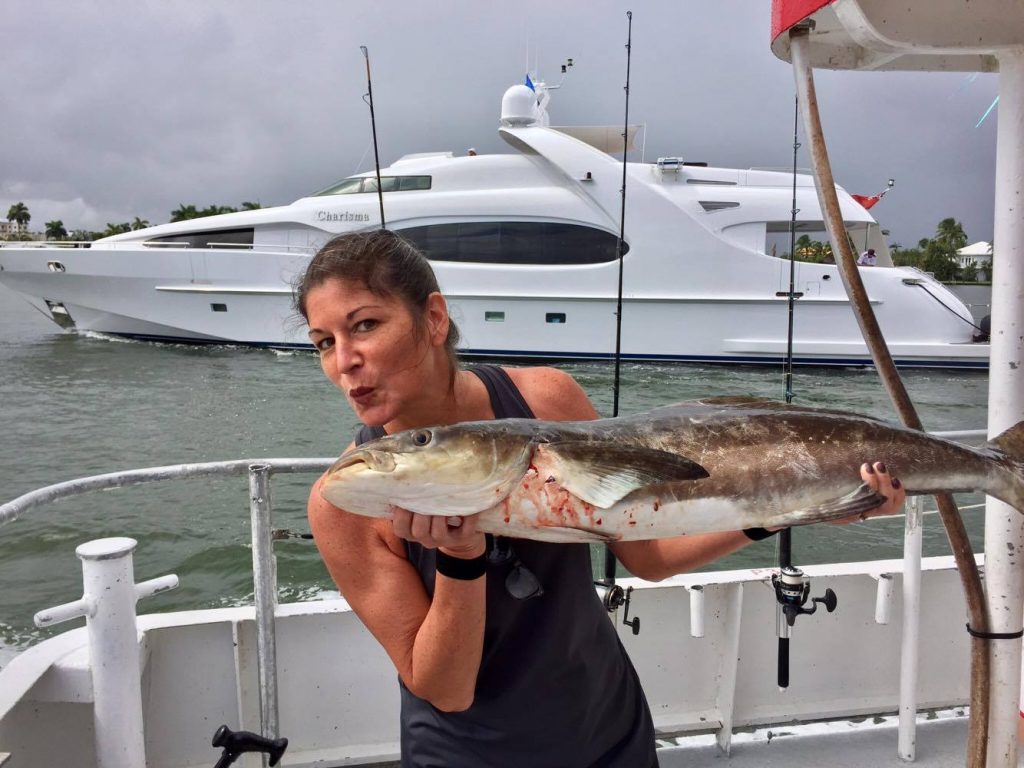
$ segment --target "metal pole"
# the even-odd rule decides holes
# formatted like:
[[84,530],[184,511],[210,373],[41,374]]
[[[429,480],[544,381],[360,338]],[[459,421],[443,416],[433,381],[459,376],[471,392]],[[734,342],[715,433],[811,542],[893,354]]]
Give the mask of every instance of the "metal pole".
[[[1021,214],[1024,185],[1024,49],[999,58],[999,103],[996,168],[992,298],[992,323],[989,392],[989,437],[994,436],[1024,418],[1024,384],[1021,372],[1024,359],[1024,218]],[[1024,578],[1021,559],[1024,548],[1024,523],[1020,514],[1007,505],[988,498],[985,521],[986,576],[989,613],[994,633],[1014,633],[1022,628]],[[993,684],[991,688],[988,766],[1017,766],[1017,733],[1021,672],[1021,639],[1000,639],[989,642]]]
[[250,505],[254,584],[254,596],[257,634],[257,655],[262,735],[269,738],[277,738],[279,734],[275,616],[277,603],[276,584],[276,560],[273,552],[270,486],[270,466],[265,464],[254,464],[249,467]]
[[903,614],[900,669],[900,695],[898,741],[898,757],[903,760],[914,761],[916,753],[917,688],[919,665],[921,580],[921,566],[923,531],[922,497],[914,496],[907,500],[905,520],[902,591],[903,597]]

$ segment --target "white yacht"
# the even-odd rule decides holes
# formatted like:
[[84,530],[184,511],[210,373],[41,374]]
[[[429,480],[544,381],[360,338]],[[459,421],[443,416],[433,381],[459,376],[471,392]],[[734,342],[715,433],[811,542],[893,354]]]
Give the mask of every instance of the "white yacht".
[[[430,258],[462,332],[464,355],[565,359],[611,357],[615,350],[623,166],[610,152],[623,150],[622,128],[559,128],[548,125],[549,87],[515,85],[504,93],[499,133],[515,153],[456,156],[449,152],[406,155],[380,171],[385,223],[422,248]],[[65,328],[146,340],[291,348],[310,347],[291,309],[291,287],[315,250],[337,233],[376,228],[382,224],[375,172],[352,177],[290,205],[165,224],[85,244],[13,243],[0,249],[0,280]],[[790,221],[794,188],[792,172],[716,168],[675,157],[627,165],[621,350],[625,359],[774,364],[786,354],[788,315]],[[894,358],[903,366],[987,368],[989,345],[973,341],[978,330],[967,307],[936,280],[914,269],[894,267],[880,227],[867,210],[839,188],[846,228],[858,250],[875,249],[879,265],[861,271]],[[795,263],[794,361],[817,366],[871,363],[834,264]],[[812,176],[796,174],[797,232],[827,241]]]

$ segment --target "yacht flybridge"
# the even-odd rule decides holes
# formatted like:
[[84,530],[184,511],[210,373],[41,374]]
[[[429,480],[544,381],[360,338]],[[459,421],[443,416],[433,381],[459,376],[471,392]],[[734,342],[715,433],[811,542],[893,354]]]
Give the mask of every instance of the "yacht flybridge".
[[[423,249],[430,258],[462,332],[464,355],[562,359],[611,357],[615,349],[622,164],[609,153],[622,150],[621,128],[561,128],[549,126],[546,85],[510,87],[503,96],[500,135],[516,151],[512,154],[456,156],[449,152],[407,155],[380,171],[386,223]],[[289,205],[160,225],[84,244],[14,242],[0,248],[0,280],[64,328],[156,341],[294,348],[310,347],[290,309],[291,287],[315,250],[336,234],[380,227],[376,174],[367,172]],[[628,163],[621,350],[627,359],[771,364],[782,359],[787,350],[790,215],[794,185],[792,172],[716,168],[678,158],[661,158],[655,163]],[[989,345],[972,341],[977,331],[968,308],[936,280],[914,269],[893,267],[880,227],[867,210],[839,188],[846,229],[859,250],[874,248],[879,266],[863,269],[864,281],[894,358],[903,366],[987,368]],[[835,265],[797,261],[793,360],[817,366],[871,363]],[[826,240],[812,176],[796,175],[797,232]]]

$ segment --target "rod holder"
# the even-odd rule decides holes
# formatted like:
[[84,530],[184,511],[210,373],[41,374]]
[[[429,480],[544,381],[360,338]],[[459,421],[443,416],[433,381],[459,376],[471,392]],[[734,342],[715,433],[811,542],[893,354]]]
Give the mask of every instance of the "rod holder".
[[705,634],[704,618],[705,602],[704,585],[693,585],[686,588],[689,595],[690,619],[690,636],[696,638],[703,638]]
[[874,577],[877,581],[876,601],[875,612],[875,622],[880,625],[885,625],[889,624],[891,616],[891,611],[894,594],[894,579],[892,574],[888,573],[883,573]]

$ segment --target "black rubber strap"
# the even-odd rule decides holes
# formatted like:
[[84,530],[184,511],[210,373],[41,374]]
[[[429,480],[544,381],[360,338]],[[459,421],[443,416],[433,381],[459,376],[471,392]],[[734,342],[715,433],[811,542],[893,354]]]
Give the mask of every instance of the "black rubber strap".
[[966,628],[969,634],[973,637],[981,639],[1016,639],[1024,637],[1024,629],[1015,632],[1003,633],[986,633],[973,630],[969,624],[967,624]]
[[743,529],[743,534],[753,541],[759,541],[770,537],[779,532],[777,531],[771,531],[761,527]]
[[436,572],[449,578],[469,581],[474,580],[484,575],[487,569],[487,558],[486,553],[470,559],[458,558],[447,554],[438,549],[436,553]]

